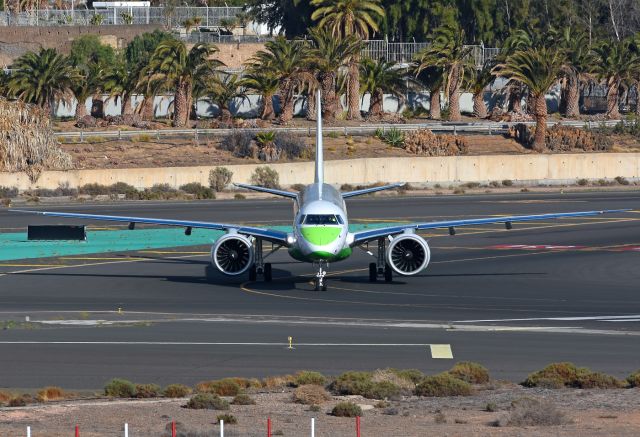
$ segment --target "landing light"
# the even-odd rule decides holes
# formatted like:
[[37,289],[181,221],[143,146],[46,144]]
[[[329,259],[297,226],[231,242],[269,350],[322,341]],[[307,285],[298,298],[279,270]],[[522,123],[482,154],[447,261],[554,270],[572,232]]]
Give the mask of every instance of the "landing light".
[[286,240],[287,244],[290,245],[290,246],[295,244],[297,240],[295,236],[291,234],[288,234]]

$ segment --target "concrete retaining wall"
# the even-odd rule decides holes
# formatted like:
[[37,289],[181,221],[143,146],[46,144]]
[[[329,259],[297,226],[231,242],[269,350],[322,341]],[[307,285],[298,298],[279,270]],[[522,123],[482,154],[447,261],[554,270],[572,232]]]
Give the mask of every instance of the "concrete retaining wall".
[[[536,183],[573,183],[578,179],[611,179],[620,176],[630,179],[640,179],[640,153],[595,153],[591,154],[546,154],[431,157],[367,158],[326,162],[325,175],[327,182],[335,184],[368,184],[376,182],[395,182],[402,181],[417,184],[432,185],[438,183],[444,185],[472,182],[500,181],[506,179],[525,184]],[[139,188],[147,188],[160,183],[167,183],[175,187],[191,182],[199,182],[207,186],[209,173],[216,166],[200,166],[196,167],[182,167],[53,171],[44,171],[36,184],[31,184],[25,173],[0,173],[0,186],[16,187],[22,191],[35,188],[55,189],[63,183],[73,188],[90,183],[109,185],[118,182],[124,182]],[[279,172],[281,184],[285,186],[300,183],[306,184],[313,181],[313,161],[270,165]],[[225,166],[234,172],[233,182],[250,183],[251,174],[259,164]]]

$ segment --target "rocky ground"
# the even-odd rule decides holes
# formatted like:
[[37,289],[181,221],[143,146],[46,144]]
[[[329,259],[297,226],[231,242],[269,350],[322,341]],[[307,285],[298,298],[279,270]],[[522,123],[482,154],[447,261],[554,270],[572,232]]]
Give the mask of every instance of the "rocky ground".
[[[230,411],[238,420],[238,424],[225,426],[225,436],[266,436],[267,417],[271,418],[273,435],[296,436],[310,435],[310,420],[315,417],[316,436],[355,436],[355,419],[334,417],[328,414],[337,402],[346,398],[360,404],[364,411],[361,421],[362,436],[479,436],[576,436],[587,437],[604,436],[628,437],[640,435],[640,389],[588,390],[569,389],[553,390],[524,388],[511,383],[493,383],[489,386],[479,387],[474,395],[466,397],[428,398],[409,397],[390,402],[383,408],[376,407],[377,401],[362,398],[358,396],[336,397],[320,406],[320,411],[311,411],[309,406],[293,403],[290,388],[280,392],[258,392],[250,394],[258,404],[245,406],[232,405]],[[25,436],[26,426],[31,426],[32,436],[65,437],[72,435],[75,425],[79,426],[82,437],[112,436],[123,435],[123,423],[128,423],[130,436],[156,436],[167,435],[166,426],[173,420],[177,421],[180,435],[193,437],[219,435],[219,427],[216,423],[216,415],[226,412],[207,410],[192,410],[183,408],[187,399],[117,400],[96,399],[83,401],[63,401],[25,407],[0,409],[0,436]],[[512,402],[524,397],[538,399],[545,405],[538,418],[539,425],[524,426],[518,423],[508,423],[514,417]],[[562,425],[549,425],[551,415],[561,420]]]

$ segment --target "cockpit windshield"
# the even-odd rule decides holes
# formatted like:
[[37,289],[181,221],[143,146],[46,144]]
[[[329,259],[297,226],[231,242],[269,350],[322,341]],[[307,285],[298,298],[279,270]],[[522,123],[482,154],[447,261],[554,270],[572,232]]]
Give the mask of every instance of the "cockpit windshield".
[[342,216],[338,215],[325,215],[313,214],[309,214],[304,217],[303,224],[308,225],[334,225],[343,224]]

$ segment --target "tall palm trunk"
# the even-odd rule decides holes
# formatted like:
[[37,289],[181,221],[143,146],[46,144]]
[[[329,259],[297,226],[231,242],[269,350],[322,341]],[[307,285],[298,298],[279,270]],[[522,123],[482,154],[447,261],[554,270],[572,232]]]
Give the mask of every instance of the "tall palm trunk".
[[357,57],[348,65],[348,76],[347,80],[348,92],[347,104],[348,110],[347,115],[347,119],[352,120],[360,120],[362,119],[360,111],[360,94],[359,69],[358,67],[359,57]]
[[227,123],[227,124],[231,123],[232,119],[232,115],[230,110],[226,104],[221,104],[220,107],[220,118],[223,123]]
[[173,126],[180,127],[187,125],[190,110],[189,105],[189,97],[187,87],[185,83],[179,83],[176,89],[174,96],[174,113]]
[[77,102],[75,112],[75,119],[78,120],[88,115],[88,112],[86,106],[86,98],[84,99],[80,98],[76,98]]
[[542,93],[534,98],[534,115],[536,122],[534,141],[532,145],[533,151],[542,152],[546,150],[547,114],[547,107],[545,93]]
[[449,88],[449,93],[448,97],[449,101],[449,114],[448,121],[460,121],[462,117],[460,111],[460,91],[461,85],[460,68],[455,66],[452,70],[450,79]]
[[262,107],[260,117],[263,120],[271,120],[275,117],[275,113],[273,105],[273,95],[268,93],[262,96]]
[[322,92],[322,114],[323,120],[330,122],[334,121],[336,117],[338,102],[335,86],[335,81],[336,73],[332,71],[327,73],[322,73],[319,79]]
[[620,117],[619,106],[619,89],[620,81],[611,77],[608,82],[607,101],[607,107],[606,118],[613,119]]
[[635,84],[636,96],[636,100],[635,113],[636,117],[640,117],[640,83],[636,82]]
[[306,116],[307,120],[317,120],[317,102],[316,95],[314,91],[310,89],[308,92]]
[[484,89],[480,90],[482,91],[476,92],[473,96],[473,115],[478,118],[482,119],[487,118],[488,114],[488,110],[486,104],[484,100]]
[[281,83],[280,88],[278,93],[281,107],[281,112],[279,118],[279,123],[285,124],[292,120],[293,116],[293,84],[291,79],[284,79]]
[[141,110],[140,108],[142,120],[147,121],[153,121],[155,114],[155,109],[154,105],[155,95],[150,95],[148,96],[144,96],[143,101],[141,104]]
[[131,99],[131,95],[130,97],[129,93],[125,92],[121,97],[122,101],[122,105],[121,112],[122,115],[129,115],[133,114],[133,109]]
[[572,72],[567,75],[566,79],[563,84],[561,95],[561,112],[568,118],[576,118],[580,116],[579,105],[579,101],[580,93],[578,75]]
[[440,91],[440,87],[430,90],[430,111],[429,109],[431,119],[441,119],[441,112]]

